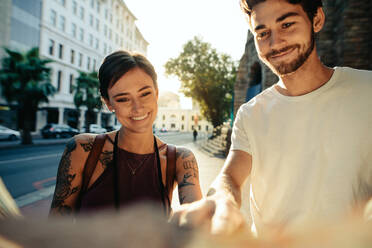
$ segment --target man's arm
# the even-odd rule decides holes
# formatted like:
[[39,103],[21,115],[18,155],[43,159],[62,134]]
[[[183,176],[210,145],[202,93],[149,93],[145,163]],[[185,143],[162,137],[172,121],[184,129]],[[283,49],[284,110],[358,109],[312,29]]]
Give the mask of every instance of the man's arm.
[[211,186],[206,197],[199,201],[189,204],[185,204],[175,211],[171,219],[171,221],[183,226],[188,226],[195,227],[203,225],[208,225],[212,233],[232,233],[244,224],[243,216],[239,210],[241,203],[241,189],[251,171],[252,161],[251,155],[243,151],[238,150],[234,150],[229,153],[223,168]]
[[241,190],[244,183],[250,174],[252,165],[252,159],[251,155],[243,151],[237,150],[231,150],[229,154],[221,171],[215,180],[212,184],[207,194],[207,197],[211,196],[217,193],[223,195],[231,200],[240,208],[241,204]]

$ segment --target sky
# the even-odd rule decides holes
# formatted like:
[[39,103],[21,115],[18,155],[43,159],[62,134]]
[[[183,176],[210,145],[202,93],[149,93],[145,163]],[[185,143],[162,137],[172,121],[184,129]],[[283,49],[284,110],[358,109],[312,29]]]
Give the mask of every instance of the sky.
[[203,41],[211,44],[218,52],[230,55],[233,59],[238,61],[243,54],[248,30],[248,25],[242,12],[239,6],[239,0],[135,0],[123,0],[137,19],[136,24],[144,37],[149,43],[147,53],[147,57],[154,66],[158,76],[158,81],[160,93],[163,91],[171,91],[180,95],[181,99],[181,105],[185,108],[191,108],[191,99],[185,99],[179,91],[180,83],[176,77],[169,77],[165,76],[164,64],[171,58],[175,58],[183,51],[183,45],[196,36],[201,37]]

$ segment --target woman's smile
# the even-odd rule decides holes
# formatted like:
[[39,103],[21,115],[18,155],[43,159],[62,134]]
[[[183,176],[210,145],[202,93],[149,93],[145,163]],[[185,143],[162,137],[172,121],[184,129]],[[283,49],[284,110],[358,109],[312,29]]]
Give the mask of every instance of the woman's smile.
[[146,119],[149,115],[149,113],[144,114],[146,115],[138,116],[134,116],[130,117],[132,120],[139,121]]

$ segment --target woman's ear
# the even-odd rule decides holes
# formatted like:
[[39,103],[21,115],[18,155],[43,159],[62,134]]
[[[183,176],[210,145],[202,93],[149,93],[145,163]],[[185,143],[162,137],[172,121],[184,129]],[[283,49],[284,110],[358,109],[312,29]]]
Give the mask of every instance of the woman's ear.
[[110,112],[115,112],[115,111],[112,105],[111,105],[109,100],[105,98],[101,97],[102,102],[104,102],[104,104]]
[[322,7],[319,7],[317,10],[317,12],[313,19],[313,29],[315,33],[319,32],[323,27],[325,22],[325,15]]

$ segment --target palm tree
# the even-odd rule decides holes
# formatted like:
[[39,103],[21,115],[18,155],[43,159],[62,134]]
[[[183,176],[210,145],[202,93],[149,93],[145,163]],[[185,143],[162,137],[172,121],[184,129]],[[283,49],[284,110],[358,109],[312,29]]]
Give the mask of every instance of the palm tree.
[[97,76],[97,72],[86,73],[81,71],[80,74],[76,81],[76,85],[74,88],[74,103],[80,114],[80,108],[84,106],[86,107],[86,114],[85,123],[86,131],[89,132],[89,128],[90,124],[94,122],[95,112],[96,109],[101,109],[102,103],[99,92],[99,81]]
[[48,97],[54,94],[55,88],[50,81],[50,68],[45,66],[53,60],[39,58],[39,49],[35,46],[25,53],[21,53],[17,51],[6,48],[5,49],[7,56],[2,59],[2,67],[0,70],[0,84],[2,88],[1,93],[8,103],[9,105],[16,102],[17,106],[18,127],[21,131],[22,135],[22,144],[32,144],[31,130],[34,130],[36,112],[40,103],[48,102]]

